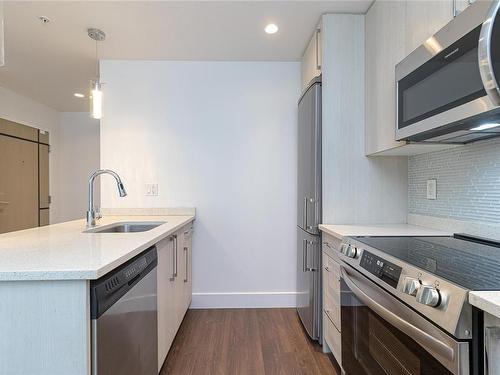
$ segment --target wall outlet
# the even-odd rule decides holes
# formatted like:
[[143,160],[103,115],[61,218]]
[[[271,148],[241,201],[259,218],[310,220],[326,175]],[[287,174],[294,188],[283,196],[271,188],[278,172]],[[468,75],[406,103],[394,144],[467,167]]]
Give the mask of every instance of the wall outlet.
[[437,180],[435,179],[431,179],[427,180],[427,199],[432,200],[436,200],[437,198]]
[[145,196],[158,196],[158,184],[156,183],[147,183],[149,184],[145,184]]

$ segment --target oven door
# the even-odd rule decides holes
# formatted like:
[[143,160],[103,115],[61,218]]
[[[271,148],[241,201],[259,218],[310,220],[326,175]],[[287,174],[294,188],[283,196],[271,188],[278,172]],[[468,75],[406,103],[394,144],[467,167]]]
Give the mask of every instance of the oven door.
[[410,375],[443,374],[465,375],[470,373],[468,341],[457,341],[360,273],[348,266],[342,265],[341,270],[341,285],[342,367],[347,375],[397,375],[406,374]]

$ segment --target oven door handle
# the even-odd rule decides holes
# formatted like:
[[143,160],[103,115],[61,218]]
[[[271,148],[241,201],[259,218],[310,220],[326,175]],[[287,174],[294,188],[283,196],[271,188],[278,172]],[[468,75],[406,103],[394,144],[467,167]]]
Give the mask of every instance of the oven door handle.
[[345,282],[358,299],[373,311],[389,323],[410,337],[431,353],[435,353],[452,362],[455,358],[454,349],[448,345],[401,318],[375,301],[352,280],[354,276],[347,271],[344,267],[341,267],[341,273]]

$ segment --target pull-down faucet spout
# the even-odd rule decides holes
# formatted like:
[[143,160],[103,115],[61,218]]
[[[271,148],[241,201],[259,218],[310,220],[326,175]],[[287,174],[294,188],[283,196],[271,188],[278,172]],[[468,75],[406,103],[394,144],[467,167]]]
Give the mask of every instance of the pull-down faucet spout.
[[120,197],[125,197],[127,194],[121,179],[117,173],[111,170],[98,170],[92,174],[89,179],[88,190],[88,200],[87,223],[87,227],[95,226],[96,222],[96,219],[100,219],[101,217],[100,213],[95,211],[94,204],[94,193],[93,189],[94,181],[96,177],[102,174],[108,174],[112,175],[115,179],[117,184],[118,192]]

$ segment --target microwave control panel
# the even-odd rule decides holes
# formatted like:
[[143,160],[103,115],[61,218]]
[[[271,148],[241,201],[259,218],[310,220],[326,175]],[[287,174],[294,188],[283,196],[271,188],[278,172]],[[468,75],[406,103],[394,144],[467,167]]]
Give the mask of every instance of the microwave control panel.
[[391,263],[365,250],[361,258],[360,262],[360,266],[386,283],[394,288],[397,288],[398,283],[402,270],[402,268]]

